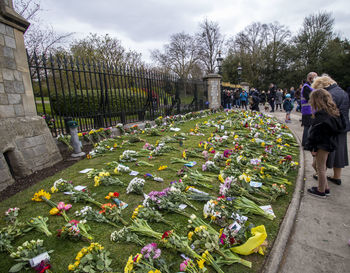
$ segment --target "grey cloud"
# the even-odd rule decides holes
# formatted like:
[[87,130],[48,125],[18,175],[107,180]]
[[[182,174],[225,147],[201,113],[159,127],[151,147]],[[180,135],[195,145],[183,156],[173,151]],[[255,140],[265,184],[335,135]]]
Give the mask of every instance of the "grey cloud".
[[49,10],[56,10],[65,11],[60,15],[67,18],[72,17],[93,27],[103,30],[111,30],[122,33],[137,42],[143,42],[149,40],[165,40],[170,34],[181,31],[192,32],[197,26],[193,23],[192,18],[208,12],[213,4],[212,1],[139,1],[134,0],[128,1],[76,1],[69,1],[69,5],[66,1],[51,1]]

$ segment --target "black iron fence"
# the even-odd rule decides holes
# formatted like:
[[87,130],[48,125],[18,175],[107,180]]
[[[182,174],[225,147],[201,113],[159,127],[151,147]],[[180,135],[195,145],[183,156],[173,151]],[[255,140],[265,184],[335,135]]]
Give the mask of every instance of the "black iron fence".
[[73,119],[79,122],[79,131],[83,132],[95,128],[107,127],[122,123],[127,123],[145,120],[151,120],[161,115],[169,115],[200,110],[206,108],[207,94],[207,84],[200,80],[182,80],[173,75],[161,73],[147,69],[123,66],[118,66],[86,60],[80,60],[65,56],[34,56],[28,56],[30,70],[38,115],[44,116],[54,136],[67,133],[65,124],[69,120]]

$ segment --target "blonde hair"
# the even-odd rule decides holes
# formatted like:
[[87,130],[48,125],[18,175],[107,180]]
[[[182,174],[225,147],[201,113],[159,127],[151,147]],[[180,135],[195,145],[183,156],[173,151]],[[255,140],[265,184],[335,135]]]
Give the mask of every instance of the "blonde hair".
[[313,91],[312,90],[310,97],[310,101],[309,99],[310,104],[313,109],[313,110],[318,111],[323,110],[332,116],[339,116],[340,114],[338,109],[330,94],[327,90],[323,89],[317,89]]
[[322,74],[322,76],[318,77],[315,78],[312,84],[312,88],[315,89],[319,89],[326,88],[334,84],[337,84],[337,82],[333,80],[330,76],[326,74]]

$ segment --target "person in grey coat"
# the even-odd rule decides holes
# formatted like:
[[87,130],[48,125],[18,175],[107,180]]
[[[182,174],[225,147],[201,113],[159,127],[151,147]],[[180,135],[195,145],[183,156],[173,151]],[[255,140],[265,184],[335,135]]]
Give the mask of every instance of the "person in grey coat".
[[339,185],[341,184],[341,171],[344,167],[349,165],[348,155],[347,140],[347,133],[350,129],[349,114],[349,109],[350,107],[348,94],[340,87],[337,84],[330,76],[324,74],[320,77],[316,77],[312,85],[312,88],[317,89],[323,88],[327,90],[331,95],[346,123],[346,128],[343,133],[339,134],[337,139],[338,145],[337,149],[333,152],[329,154],[327,161],[327,168],[333,168],[333,177],[326,177],[329,181]]
[[282,89],[278,89],[276,93],[276,98],[275,102],[276,106],[276,110],[278,110],[278,107],[280,107],[280,111],[282,111],[283,96],[283,92]]

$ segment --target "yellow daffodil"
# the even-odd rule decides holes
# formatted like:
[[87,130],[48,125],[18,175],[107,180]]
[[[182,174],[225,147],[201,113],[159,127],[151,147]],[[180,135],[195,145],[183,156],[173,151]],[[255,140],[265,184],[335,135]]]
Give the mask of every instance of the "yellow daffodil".
[[223,177],[222,178],[222,174],[220,174],[219,173],[218,178],[221,183],[224,183],[225,181]]
[[262,142],[261,145],[263,147],[265,147],[265,142]]
[[275,141],[278,143],[282,143],[282,139],[280,138],[279,138]]
[[69,264],[68,269],[70,271],[74,271],[75,270],[75,266],[73,264]]
[[199,259],[201,260],[197,261],[198,267],[201,269],[205,268],[204,267],[205,260],[203,259]]

